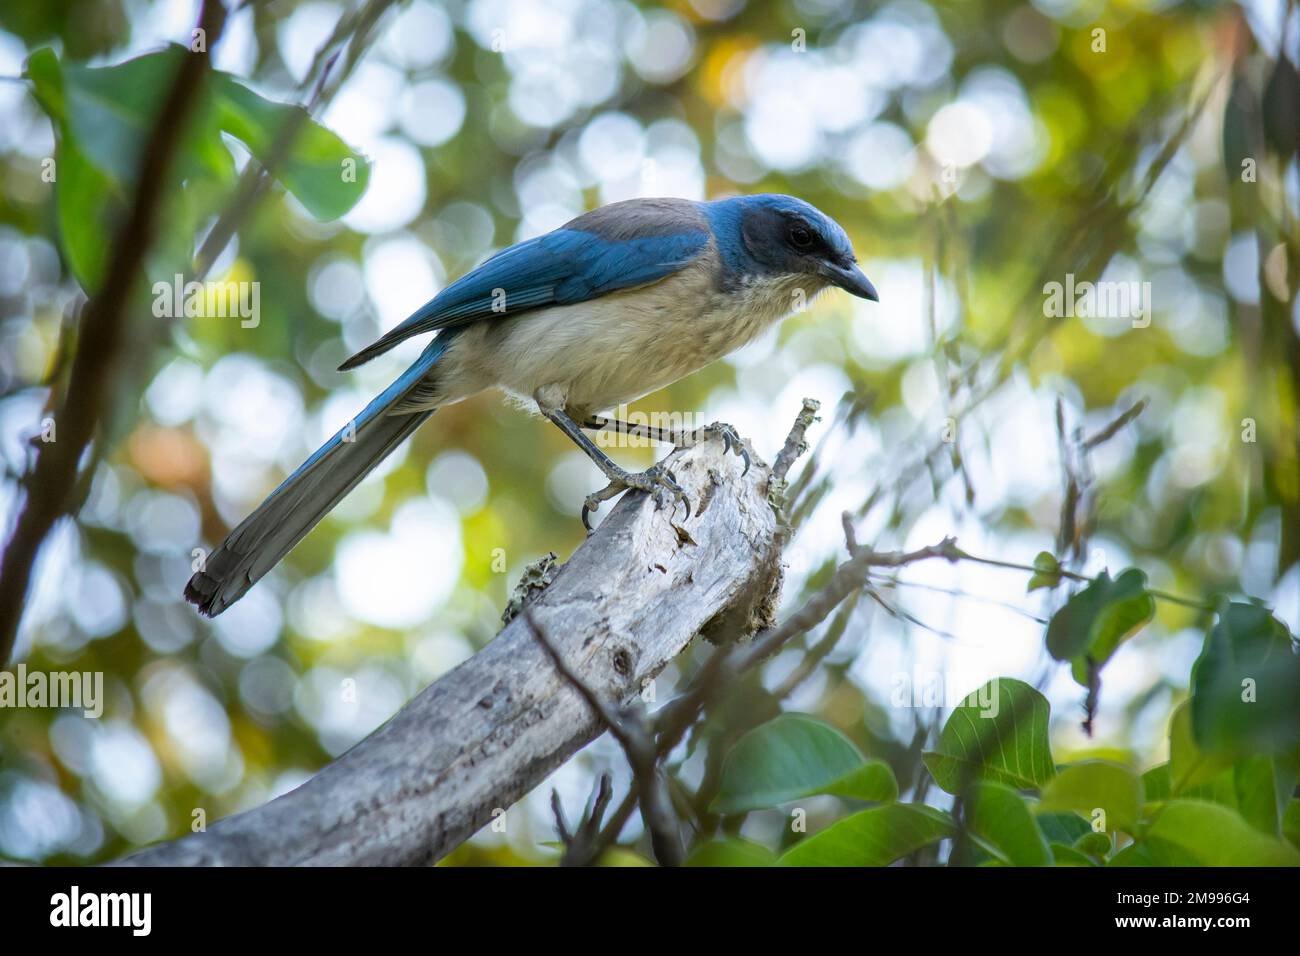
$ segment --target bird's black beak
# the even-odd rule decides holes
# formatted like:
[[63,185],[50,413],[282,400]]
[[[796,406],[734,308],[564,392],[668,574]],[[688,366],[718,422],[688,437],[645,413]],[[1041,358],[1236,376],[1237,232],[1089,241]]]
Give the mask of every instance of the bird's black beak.
[[851,261],[843,265],[827,261],[823,263],[821,272],[833,284],[855,296],[872,301],[879,301],[877,292],[872,284],[856,264]]

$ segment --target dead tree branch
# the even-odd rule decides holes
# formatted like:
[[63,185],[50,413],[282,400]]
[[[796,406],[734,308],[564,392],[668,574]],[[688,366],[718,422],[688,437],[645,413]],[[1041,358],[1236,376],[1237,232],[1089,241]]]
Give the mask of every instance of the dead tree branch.
[[[483,649],[421,693],[384,726],[297,789],[261,807],[217,822],[207,831],[144,850],[122,862],[137,865],[422,864],[437,860],[508,808],[606,727],[583,688],[609,708],[625,705],[722,610],[752,598],[755,580],[768,580],[777,555],[777,519],[767,499],[770,470],[759,461],[742,477],[743,462],[715,438],[672,454],[667,461],[695,506],[693,518],[684,522],[640,493],[627,495],[542,592]],[[530,619],[544,631],[555,657],[536,638]],[[562,659],[568,678],[553,665]]]

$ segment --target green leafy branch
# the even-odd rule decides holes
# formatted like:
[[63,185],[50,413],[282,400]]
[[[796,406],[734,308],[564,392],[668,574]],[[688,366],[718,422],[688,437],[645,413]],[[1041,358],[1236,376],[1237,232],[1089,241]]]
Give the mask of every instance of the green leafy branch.
[[849,805],[870,803],[776,854],[756,844],[732,838],[702,843],[687,862],[694,865],[883,866],[945,840],[952,841],[949,865],[1038,866],[1263,865],[1300,866],[1300,801],[1291,796],[1296,780],[1296,723],[1281,751],[1229,759],[1221,750],[1210,756],[1198,750],[1189,725],[1189,712],[1208,691],[1194,686],[1192,700],[1176,711],[1170,727],[1171,760],[1142,774],[1115,760],[1085,759],[1061,765],[1054,763],[1049,742],[1050,706],[1043,694],[1019,680],[999,677],[971,693],[951,714],[925,764],[940,787],[955,799],[951,812],[918,803],[897,803],[897,782],[888,764],[866,756],[834,726],[807,715],[785,713],[745,734],[727,753],[717,809],[732,815],[792,806],[791,820],[805,821],[807,797],[832,796]]
[[[334,220],[356,205],[369,182],[369,162],[309,117],[305,108],[268,101],[228,73],[212,71],[195,95],[164,192],[170,218],[153,270],[162,275],[188,271],[193,237],[234,180],[234,158],[224,140],[226,135],[244,144],[264,178],[266,168],[319,220]],[[58,130],[56,208],[61,242],[72,272],[90,295],[104,282],[112,224],[121,219],[137,173],[139,152],[146,132],[157,119],[157,93],[192,51],[175,45],[112,66],[92,68],[61,62],[50,48],[31,55],[26,70],[37,98]],[[200,256],[199,275],[210,269],[211,258]],[[230,207],[246,211],[237,199]]]
[[[92,474],[104,439],[93,441],[119,405],[127,367],[126,345],[144,275],[171,276],[189,271],[198,226],[223,210],[197,257],[197,276],[203,278],[273,176],[320,220],[341,217],[357,203],[369,182],[369,161],[309,117],[308,108],[266,100],[232,75],[211,69],[210,52],[220,41],[227,14],[221,2],[204,0],[191,48],[175,46],[103,68],[62,62],[51,49],[38,50],[29,58],[24,75],[56,130],[54,197],[61,249],[68,266],[90,299],[80,311],[72,360],[56,359],[55,369],[68,368],[66,382],[54,381],[51,399],[59,440],[38,444],[32,469],[22,479],[28,494],[0,562],[0,662],[10,659],[36,554],[57,519],[75,509],[80,473]],[[317,53],[313,107],[329,97],[364,52],[379,19],[395,0],[370,0],[343,21]],[[235,162],[226,138],[238,140],[252,157],[233,201],[224,202],[235,177]],[[347,60],[327,89],[326,81],[345,43]]]
[[[1282,838],[1285,822],[1300,814],[1289,802],[1300,739],[1300,666],[1289,633],[1265,608],[1251,603],[1201,601],[1149,588],[1140,569],[1089,576],[1064,568],[1056,557],[1044,551],[1030,564],[972,555],[950,538],[914,551],[881,552],[860,545],[849,513],[842,518],[849,558],[835,569],[828,582],[782,624],[759,633],[750,644],[716,651],[683,694],[641,725],[645,736],[637,752],[656,754],[636,771],[637,778],[659,776],[658,764],[742,676],[827,619],[842,603],[860,592],[873,593],[879,568],[899,569],[924,560],[966,561],[1029,573],[1028,591],[1072,580],[1085,584],[1047,622],[1044,644],[1053,658],[1071,664],[1075,678],[1089,689],[1089,714],[1094,711],[1099,672],[1120,646],[1153,619],[1156,598],[1212,613],[1216,619],[1192,677],[1192,699],[1171,727],[1173,766],[1191,765],[1175,785],[1158,786],[1160,767],[1143,776],[1114,761],[1086,760],[1057,767],[1049,746],[1050,706],[1039,691],[1014,678],[1000,678],[979,689],[954,711],[923,761],[932,779],[956,800],[951,813],[919,802],[898,804],[898,781],[887,762],[865,755],[837,729],[810,716],[785,713],[746,733],[727,752],[708,808],[710,820],[731,818],[821,795],[870,805],[777,854],[759,845],[733,839],[705,841],[686,861],[698,865],[884,865],[951,839],[950,863],[990,865],[1128,865],[1190,860],[1209,863],[1246,859],[1300,865],[1300,852]],[[584,820],[583,852],[592,860],[612,846],[646,786],[638,783],[602,828],[600,819]],[[1270,787],[1186,788],[1205,779],[1208,768],[1218,773],[1269,775]],[[674,825],[662,818],[668,803],[656,789],[656,847]],[[1276,794],[1276,802],[1244,813],[1236,795]],[[1221,791],[1233,794],[1232,806],[1200,806],[1203,796]],[[1168,816],[1200,836],[1194,844],[1169,831]],[[1219,755],[1210,761],[1186,756],[1202,748]],[[1259,822],[1263,832],[1242,832]],[[1252,694],[1234,697],[1247,684]]]
[[[134,199],[120,223],[108,233],[114,236],[102,285],[81,312],[82,327],[59,417],[59,440],[40,444],[32,470],[22,480],[28,495],[0,561],[0,661],[7,661],[14,644],[31,573],[39,548],[58,518],[69,510],[81,458],[115,392],[126,342],[128,303],[162,220],[166,188],[182,148],[182,134],[192,115],[211,63],[206,48],[181,59],[162,99],[153,125],[138,153],[138,172],[133,181]],[[203,0],[198,26],[215,45],[225,24],[225,10],[217,0]]]

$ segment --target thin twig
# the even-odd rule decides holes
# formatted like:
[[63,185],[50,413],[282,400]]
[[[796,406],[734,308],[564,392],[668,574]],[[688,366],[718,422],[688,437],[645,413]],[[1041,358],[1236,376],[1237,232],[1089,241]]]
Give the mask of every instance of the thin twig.
[[557,791],[552,790],[551,805],[557,832],[565,848],[561,861],[561,866],[583,866],[597,862],[605,849],[601,842],[601,824],[604,813],[612,797],[612,790],[609,774],[601,773],[598,779],[588,806],[576,829],[570,832]]
[[[659,757],[651,728],[633,715],[610,705],[565,662],[536,619],[530,607],[525,606],[522,614],[532,633],[551,659],[558,672],[583,698],[607,727],[623,749],[633,773],[637,795],[658,863],[665,866],[679,866],[684,858],[678,824],[665,789],[662,773],[658,764]],[[604,849],[597,846],[597,855]]]
[[946,640],[952,641],[957,639],[954,634],[929,624],[902,608],[887,601],[879,591],[867,584],[865,589],[870,598],[889,615],[897,619],[913,625]]
[[[331,35],[318,49],[299,89],[302,93],[310,89],[303,108],[293,112],[278,131],[264,162],[250,160],[235,188],[234,196],[205,238],[194,260],[193,279],[197,281],[205,277],[269,186],[275,173],[287,158],[312,113],[328,100],[350,73],[368,44],[374,25],[396,0],[370,0],[367,4],[349,16],[342,17]],[[342,69],[336,72],[334,67],[342,51],[344,42],[348,43],[348,56]]]
[[1122,429],[1135,420],[1144,411],[1148,404],[1148,399],[1142,398],[1101,430],[1082,442],[1084,449],[1090,451],[1109,440]]
[[720,653],[711,658],[691,688],[659,711],[656,723],[659,733],[659,750],[661,754],[670,751],[694,722],[702,708],[720,688],[734,682],[739,675],[775,654],[789,640],[818,626],[847,598],[865,584],[872,567],[898,567],[918,561],[937,558],[953,561],[961,558],[954,538],[946,538],[938,544],[908,552],[880,552],[859,548],[858,553],[836,569],[830,581],[781,624],[758,634],[751,643],[730,653]]
[[842,637],[857,605],[857,595],[850,595],[828,627],[825,635],[808,649],[793,671],[778,685],[772,690],[772,696],[778,700],[783,700],[791,694],[814,673],[819,664],[829,655]]
[[975,601],[1014,612],[1039,624],[1046,625],[1048,620],[1016,604],[954,588],[948,588],[915,581],[904,580],[895,576],[871,578],[873,585],[891,588],[912,588],[945,595],[960,599]]
[[[1041,569],[1029,564],[982,557],[961,551],[958,559],[1006,569],[1039,573]],[[1154,588],[1146,588],[1147,592],[1156,598],[1184,606],[1204,610],[1211,610],[1215,607],[1212,601],[1201,601]],[[1097,577],[1070,571],[1064,568],[1058,568],[1056,572],[1061,577],[1080,582],[1091,583],[1096,581]]]
[[820,407],[820,401],[804,397],[801,410],[798,414],[785,442],[774,463],[771,471],[773,483],[784,482],[790,469],[797,458],[807,450],[805,435],[806,431],[817,418],[816,413]]

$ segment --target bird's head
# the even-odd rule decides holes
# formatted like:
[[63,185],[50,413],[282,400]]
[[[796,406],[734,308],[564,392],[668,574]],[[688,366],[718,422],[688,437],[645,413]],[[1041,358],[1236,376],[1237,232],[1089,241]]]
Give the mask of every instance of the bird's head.
[[749,257],[769,275],[810,276],[865,299],[878,302],[876,290],[858,266],[849,238],[841,226],[808,202],[786,195],[762,194],[734,199],[739,237]]

